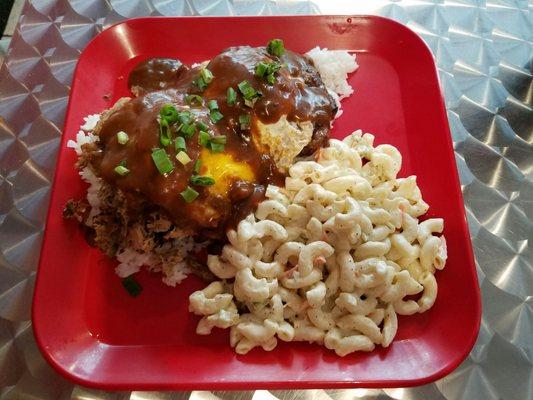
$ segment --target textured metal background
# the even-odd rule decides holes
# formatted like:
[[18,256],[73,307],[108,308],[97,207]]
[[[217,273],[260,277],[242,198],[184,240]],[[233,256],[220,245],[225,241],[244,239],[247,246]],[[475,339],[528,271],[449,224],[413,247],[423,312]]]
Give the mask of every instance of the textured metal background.
[[[26,3],[0,75],[0,399],[127,399],[239,400],[458,399],[533,399],[533,260],[530,242],[533,231],[533,114],[532,110],[533,90],[533,4],[525,0],[357,1],[177,0],[35,0]],[[126,18],[147,15],[236,15],[321,14],[375,13],[395,19],[409,26],[423,37],[435,54],[444,91],[478,268],[484,311],[479,338],[468,359],[449,376],[433,384],[413,389],[252,392],[106,393],[75,386],[61,378],[45,363],[34,342],[30,320],[31,300],[50,189],[73,70],[80,52],[92,37],[111,24]]]

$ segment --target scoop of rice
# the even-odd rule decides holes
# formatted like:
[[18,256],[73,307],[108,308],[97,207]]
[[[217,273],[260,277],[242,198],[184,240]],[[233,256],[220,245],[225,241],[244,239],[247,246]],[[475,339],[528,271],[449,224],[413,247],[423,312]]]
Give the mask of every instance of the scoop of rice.
[[353,93],[353,88],[347,83],[348,74],[355,71],[358,67],[356,60],[356,56],[351,54],[345,50],[329,50],[325,48],[316,47],[306,53],[313,61],[320,74],[323,81],[327,88],[336,93],[340,99],[347,97]]

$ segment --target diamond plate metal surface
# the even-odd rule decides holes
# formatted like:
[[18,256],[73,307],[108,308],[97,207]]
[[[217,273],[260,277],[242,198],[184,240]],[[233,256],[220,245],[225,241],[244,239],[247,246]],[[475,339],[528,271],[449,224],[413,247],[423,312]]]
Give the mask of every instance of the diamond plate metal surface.
[[[428,399],[510,399],[533,399],[533,255],[530,241],[533,233],[533,78],[533,4],[525,0],[342,1],[206,0],[35,0],[26,2],[4,64],[0,70],[0,399],[15,399],[269,400]],[[251,392],[107,393],[75,386],[55,373],[42,358],[33,339],[30,320],[31,300],[50,189],[72,75],[78,56],[90,39],[108,26],[125,18],[148,15],[259,15],[376,13],[397,20],[418,32],[431,48],[436,58],[444,92],[477,263],[484,308],[482,326],[476,345],[465,362],[447,377],[433,384],[410,389],[364,390],[255,391]]]

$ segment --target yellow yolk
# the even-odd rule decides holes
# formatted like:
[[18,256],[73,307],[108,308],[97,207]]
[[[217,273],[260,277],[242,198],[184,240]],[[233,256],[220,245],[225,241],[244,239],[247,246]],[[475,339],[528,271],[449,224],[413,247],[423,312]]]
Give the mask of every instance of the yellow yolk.
[[250,165],[244,162],[235,160],[232,154],[228,153],[213,153],[209,150],[203,148],[200,155],[201,163],[201,175],[211,176],[216,183],[208,187],[209,192],[214,195],[218,195],[227,196],[232,183],[238,180],[250,181],[251,182],[255,180],[255,175]]

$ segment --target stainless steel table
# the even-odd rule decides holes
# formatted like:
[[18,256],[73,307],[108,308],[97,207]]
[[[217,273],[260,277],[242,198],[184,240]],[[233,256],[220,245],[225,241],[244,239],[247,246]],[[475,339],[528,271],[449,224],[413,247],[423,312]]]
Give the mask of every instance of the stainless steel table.
[[[533,114],[532,110],[533,90],[533,3],[523,0],[333,1],[217,0],[27,0],[0,75],[0,399],[210,399],[238,400],[303,399],[307,400],[388,399],[513,399],[520,400],[533,399],[533,260],[531,247],[533,207]],[[34,342],[30,320],[31,300],[50,189],[73,70],[80,52],[92,37],[110,25],[125,18],[148,15],[236,15],[375,13],[398,20],[418,32],[433,50],[442,82],[476,257],[484,310],[479,338],[468,359],[449,376],[433,384],[418,388],[379,390],[323,390],[266,392],[106,393],[75,386],[61,378],[45,363]]]

